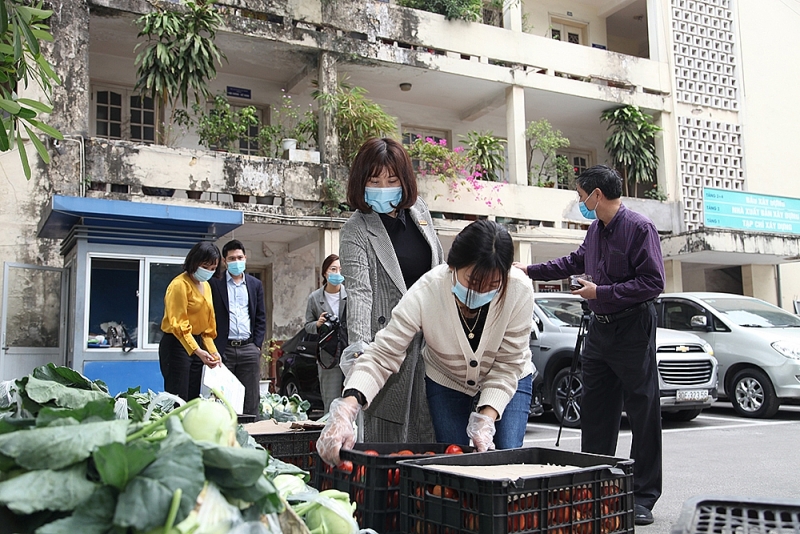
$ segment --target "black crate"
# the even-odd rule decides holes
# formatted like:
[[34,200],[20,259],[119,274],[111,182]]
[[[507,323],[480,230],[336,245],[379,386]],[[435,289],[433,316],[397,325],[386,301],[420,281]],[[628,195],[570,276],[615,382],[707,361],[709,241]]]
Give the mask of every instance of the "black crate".
[[752,534],[787,533],[800,533],[800,500],[790,499],[763,499],[720,496],[700,496],[687,500],[684,504],[680,515],[672,530],[672,534],[729,534],[738,532]]
[[[515,533],[592,534],[632,533],[634,529],[633,460],[543,448],[525,448],[459,456],[449,456],[401,461],[401,528],[403,532],[427,534],[494,534]],[[494,466],[508,464],[543,464],[576,466],[579,470],[508,480],[489,480],[435,470],[431,465]]]
[[316,442],[322,430],[306,430],[274,434],[251,434],[255,441],[270,452],[271,456],[310,472],[314,472],[314,467],[318,460],[316,452]]
[[[318,459],[313,486],[322,491],[328,489],[337,489],[348,493],[357,506],[354,516],[361,528],[371,528],[382,534],[405,533],[400,527],[400,508],[399,461],[417,458],[424,458],[426,453],[443,454],[449,445],[443,444],[356,443],[352,450],[342,450],[340,454],[343,465],[335,468]],[[402,450],[411,451],[415,455],[391,455]],[[369,450],[376,451],[379,455],[369,455],[363,452]],[[473,452],[472,447],[461,447],[464,452]]]

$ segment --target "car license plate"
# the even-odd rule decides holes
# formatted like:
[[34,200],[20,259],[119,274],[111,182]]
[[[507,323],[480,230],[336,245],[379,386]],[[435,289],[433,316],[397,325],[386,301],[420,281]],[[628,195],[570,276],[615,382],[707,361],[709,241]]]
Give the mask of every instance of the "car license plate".
[[676,393],[676,402],[704,402],[708,400],[709,394],[707,390],[678,390]]

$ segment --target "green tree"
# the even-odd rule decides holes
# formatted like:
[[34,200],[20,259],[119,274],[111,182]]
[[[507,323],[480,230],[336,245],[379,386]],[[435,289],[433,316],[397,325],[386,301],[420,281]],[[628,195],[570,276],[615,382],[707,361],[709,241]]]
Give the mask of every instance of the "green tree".
[[443,15],[448,19],[454,19],[463,20],[471,22],[477,22],[482,20],[482,10],[483,4],[482,0],[398,0],[397,4],[401,6],[413,8]]
[[655,137],[662,129],[654,124],[652,116],[642,111],[638,106],[630,105],[625,105],[606,110],[601,114],[600,121],[608,123],[607,129],[612,132],[605,143],[605,148],[612,160],[613,164],[621,174],[623,178],[624,195],[630,196],[629,189],[633,186],[634,192],[638,183],[652,182],[656,181],[658,162],[654,141]]
[[[145,95],[150,96],[160,103],[159,112],[162,118],[159,125],[159,143],[170,145],[175,141],[173,130],[179,102],[186,109],[190,93],[194,94],[195,104],[210,97],[208,82],[216,77],[216,64],[227,58],[214,42],[215,36],[223,21],[214,8],[214,0],[186,0],[179,7],[174,4],[162,8],[158,3],[155,10],[138,18],[136,22],[140,29],[138,36],[148,38],[145,42],[137,44],[136,50],[142,47],[135,60],[138,78],[135,89]],[[171,113],[165,122],[163,119],[167,106]]]
[[[570,146],[570,141],[561,134],[560,130],[554,129],[547,119],[542,119],[528,123],[525,134],[530,150],[528,162],[529,185],[536,185],[545,182],[558,179],[559,167],[559,162],[555,156],[558,149]],[[534,157],[537,152],[541,154],[542,160],[541,164],[533,164]]]
[[[0,130],[0,152],[10,151],[16,144],[26,178],[31,179],[31,170],[22,134],[23,129],[45,163],[50,163],[49,153],[33,128],[58,140],[63,140],[62,134],[38,118],[40,113],[52,114],[52,88],[62,83],[52,66],[44,56],[39,41],[54,41],[45,22],[54,12],[42,9],[41,1],[35,7],[26,5],[20,0],[0,0],[0,108],[3,112],[3,126]],[[47,99],[47,103],[17,96],[20,85],[26,89],[31,81],[37,84]]]

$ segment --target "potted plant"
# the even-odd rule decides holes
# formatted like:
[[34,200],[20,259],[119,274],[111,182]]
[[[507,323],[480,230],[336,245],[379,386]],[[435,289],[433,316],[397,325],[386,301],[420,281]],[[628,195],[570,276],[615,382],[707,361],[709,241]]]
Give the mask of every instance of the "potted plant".
[[654,142],[655,136],[662,130],[653,121],[653,117],[634,105],[625,105],[605,110],[601,115],[601,121],[606,122],[611,133],[605,143],[605,147],[612,160],[613,164],[622,175],[624,192],[624,196],[630,196],[629,192],[630,186],[636,191],[637,184],[642,183],[655,182],[658,165],[658,159]]
[[[525,135],[529,143],[528,173],[530,185],[554,187],[558,177],[558,162],[556,154],[557,150],[568,147],[570,143],[569,139],[563,136],[559,130],[555,130],[546,118],[536,121],[532,121],[527,125]],[[538,152],[540,158],[540,163],[533,164]]]
[[[179,11],[163,7],[161,3],[157,3],[154,10],[136,19],[136,24],[141,28],[137,37],[146,37],[148,41],[137,44],[136,49],[143,46],[135,60],[138,78],[134,90],[158,100],[158,143],[170,146],[178,139],[174,129],[179,112],[187,107],[190,91],[194,93],[196,103],[209,96],[208,81],[216,77],[216,66],[225,56],[214,43],[215,35],[223,22],[212,0],[190,0],[182,3],[183,8]],[[171,114],[165,118],[164,113],[168,108]]]
[[447,185],[452,199],[460,198],[461,192],[469,192],[478,201],[490,207],[495,206],[501,203],[497,194],[503,184],[496,184],[489,186],[480,180],[481,176],[480,171],[474,170],[476,166],[475,162],[471,161],[463,147],[449,148],[445,139],[436,141],[432,138],[423,138],[419,137],[405,147],[411,158],[419,164],[419,175],[424,176],[431,176],[436,178]]
[[301,105],[294,102],[291,96],[283,90],[280,105],[273,108],[272,125],[274,129],[269,132],[270,137],[274,136],[275,140],[280,139],[282,153],[289,150],[295,150],[299,146],[306,147],[315,133],[316,122],[311,105],[304,111]]
[[473,171],[480,175],[480,179],[497,182],[501,180],[501,176],[504,170],[505,164],[505,160],[504,145],[506,141],[495,137],[491,131],[485,133],[474,131],[470,131],[466,136],[462,136],[467,147],[467,155],[473,165]]
[[[365,89],[355,86],[351,86],[342,81],[338,85],[335,94],[325,93],[315,89],[313,96],[324,110],[334,113],[336,128],[339,139],[339,150],[340,160],[343,165],[349,166],[363,143],[371,137],[381,137],[396,135],[397,129],[396,119],[390,115],[379,105],[367,98]],[[308,126],[316,131],[314,122]]]
[[209,149],[238,153],[240,140],[249,140],[250,127],[259,125],[256,107],[248,106],[237,111],[234,110],[225,96],[218,94],[213,97],[211,109],[207,111],[196,103],[193,108],[196,117],[196,129],[200,142]]

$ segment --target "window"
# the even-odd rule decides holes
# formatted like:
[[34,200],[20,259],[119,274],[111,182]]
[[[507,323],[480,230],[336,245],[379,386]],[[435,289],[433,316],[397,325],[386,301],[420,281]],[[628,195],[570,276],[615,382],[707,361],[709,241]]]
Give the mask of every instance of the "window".
[[[248,138],[239,140],[239,150],[241,154],[258,155],[259,149],[258,137],[259,131],[259,126],[261,122],[262,111],[257,108],[257,116],[259,120],[258,124],[251,126],[249,126],[247,134]],[[231,108],[234,113],[238,112],[248,106],[238,106],[232,105]]]
[[114,337],[128,336],[133,347],[155,349],[163,334],[160,327],[164,311],[163,299],[167,287],[173,278],[182,272],[183,258],[153,257],[144,258],[120,255],[90,255],[90,263],[88,287],[88,300],[87,347],[92,348],[105,348],[121,342]]
[[423,139],[432,138],[437,144],[442,140],[448,143],[449,148],[453,148],[449,143],[448,137],[449,136],[447,131],[409,127],[402,127],[402,140],[403,144],[411,144],[417,139]]
[[557,155],[565,157],[568,161],[572,169],[572,176],[564,177],[559,177],[559,188],[564,189],[575,189],[574,179],[584,171],[592,166],[592,155],[589,151],[572,149],[559,151]]
[[122,139],[146,143],[154,143],[156,139],[156,105],[154,99],[136,94],[129,89],[121,88],[95,87],[92,96],[94,101],[93,114],[94,136],[110,139]]
[[663,312],[660,323],[662,327],[675,330],[691,331],[693,329],[691,325],[691,318],[696,315],[705,315],[704,310],[687,302],[677,301],[665,301],[663,304]]
[[[406,126],[402,127],[402,143],[405,145],[409,145],[418,139],[431,139],[436,143],[445,142],[449,148],[453,148],[448,141],[448,132],[439,130],[428,129]],[[418,172],[425,167],[424,166],[423,162],[417,159],[412,159],[413,169]]]
[[550,35],[552,39],[580,45],[585,44],[585,36],[586,24],[570,20],[565,20],[551,17],[550,28]]

